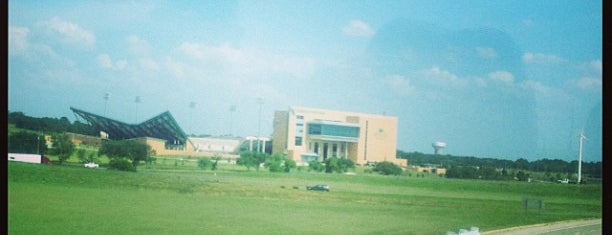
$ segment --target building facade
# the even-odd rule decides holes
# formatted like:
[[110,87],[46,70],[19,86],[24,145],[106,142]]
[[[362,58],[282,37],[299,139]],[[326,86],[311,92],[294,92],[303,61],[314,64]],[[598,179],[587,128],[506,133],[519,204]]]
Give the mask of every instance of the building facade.
[[283,153],[289,158],[299,163],[306,163],[310,161],[323,161],[330,157],[348,158],[357,164],[363,165],[369,163],[387,161],[403,166],[407,165],[406,159],[396,159],[397,141],[397,118],[389,116],[319,109],[293,106],[286,111],[276,111],[274,116],[273,153]]

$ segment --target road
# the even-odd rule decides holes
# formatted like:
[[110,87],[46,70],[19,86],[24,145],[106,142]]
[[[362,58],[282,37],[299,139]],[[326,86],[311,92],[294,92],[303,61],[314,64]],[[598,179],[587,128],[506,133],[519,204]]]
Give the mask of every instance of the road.
[[484,235],[602,235],[602,219],[591,219],[589,220],[580,220],[566,221],[551,223],[534,225],[517,227],[498,230],[482,232],[479,234]]

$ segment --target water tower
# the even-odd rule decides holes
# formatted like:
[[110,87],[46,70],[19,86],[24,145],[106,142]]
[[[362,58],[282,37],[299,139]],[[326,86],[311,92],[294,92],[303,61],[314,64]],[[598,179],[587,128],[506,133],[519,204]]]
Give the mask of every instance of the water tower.
[[432,145],[432,146],[434,149],[434,154],[441,154],[442,150],[442,149],[446,147],[446,143],[445,142],[441,142],[437,141],[439,142],[434,142]]

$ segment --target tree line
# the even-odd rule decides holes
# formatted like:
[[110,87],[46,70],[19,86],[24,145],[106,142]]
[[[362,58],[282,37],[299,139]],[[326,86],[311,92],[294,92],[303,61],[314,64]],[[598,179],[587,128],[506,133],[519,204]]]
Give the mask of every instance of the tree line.
[[[461,156],[428,154],[417,152],[405,152],[398,149],[397,154],[398,158],[408,159],[410,165],[438,165],[448,169],[455,168],[461,172],[475,171],[473,169],[483,169],[483,171],[491,171],[487,169],[500,169],[521,171],[525,172],[527,171],[549,173],[561,173],[566,174],[575,173],[578,168],[578,160],[568,161],[557,159],[551,159],[545,158],[536,160],[531,162],[524,158],[520,158],[515,160],[487,158],[479,158],[471,156]],[[582,173],[594,178],[601,178],[602,174],[602,161],[596,162],[582,162]],[[461,167],[467,167],[461,169]]]
[[18,128],[31,130],[36,131],[43,133],[60,133],[69,132],[86,135],[97,135],[96,130],[90,125],[86,123],[79,122],[78,120],[71,123],[66,117],[57,118],[53,118],[45,117],[41,118],[31,117],[26,115],[22,112],[9,112],[8,117],[8,123],[13,124]]

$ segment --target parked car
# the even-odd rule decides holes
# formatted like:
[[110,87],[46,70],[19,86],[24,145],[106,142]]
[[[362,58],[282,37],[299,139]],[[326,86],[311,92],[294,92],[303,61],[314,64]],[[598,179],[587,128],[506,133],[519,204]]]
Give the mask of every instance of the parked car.
[[84,164],[85,167],[88,168],[97,168],[100,166],[96,163],[91,162],[89,163]]
[[310,186],[306,186],[307,190],[322,191],[329,192],[329,186],[327,185],[321,184],[317,184],[319,185]]

